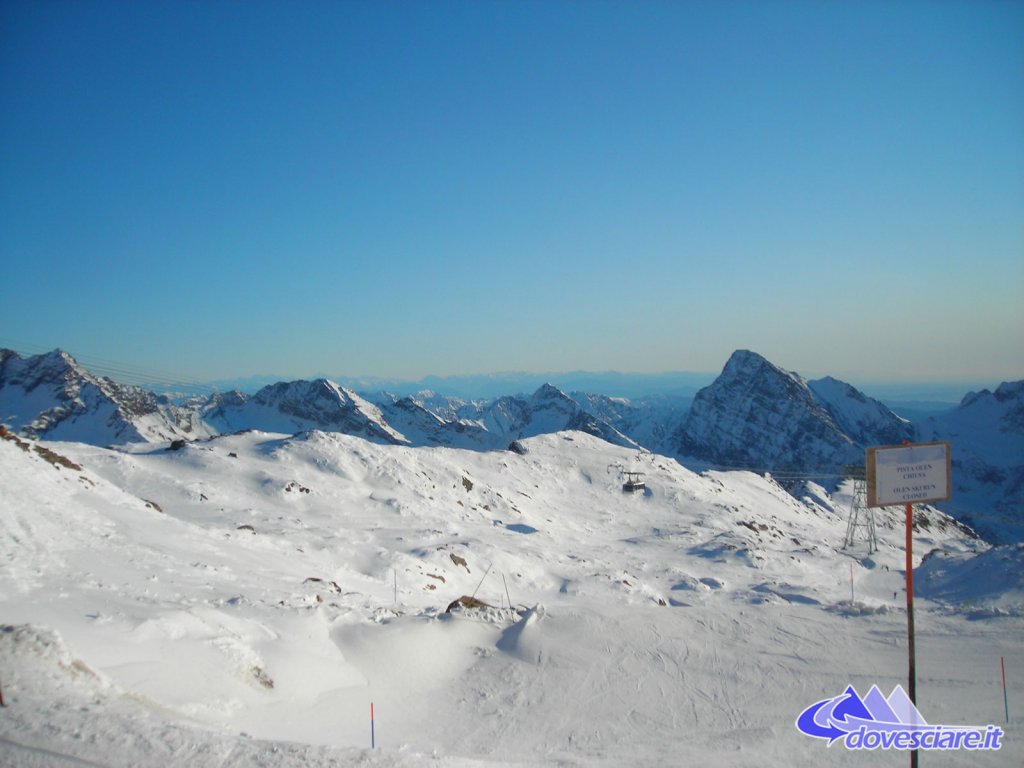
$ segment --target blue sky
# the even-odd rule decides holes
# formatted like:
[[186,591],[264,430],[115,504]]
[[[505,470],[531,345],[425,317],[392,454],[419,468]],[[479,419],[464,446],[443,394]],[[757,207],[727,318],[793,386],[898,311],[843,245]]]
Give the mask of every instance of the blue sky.
[[292,378],[317,373],[406,377],[522,370],[716,371],[736,348],[751,348],[788,369],[850,380],[1003,380],[1024,378],[1024,4],[1009,2],[178,2],[46,2],[0,4],[0,343],[31,351],[53,347],[198,381],[264,372]]

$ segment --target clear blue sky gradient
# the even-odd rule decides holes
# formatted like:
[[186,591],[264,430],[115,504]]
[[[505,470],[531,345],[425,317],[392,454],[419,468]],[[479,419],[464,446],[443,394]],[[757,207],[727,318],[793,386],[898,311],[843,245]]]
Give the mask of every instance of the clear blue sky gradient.
[[718,371],[734,348],[751,348],[790,370],[857,380],[1003,380],[1024,378],[1024,2],[103,2],[0,2],[0,343],[38,349],[53,348],[204,380],[256,373],[421,376],[513,370]]

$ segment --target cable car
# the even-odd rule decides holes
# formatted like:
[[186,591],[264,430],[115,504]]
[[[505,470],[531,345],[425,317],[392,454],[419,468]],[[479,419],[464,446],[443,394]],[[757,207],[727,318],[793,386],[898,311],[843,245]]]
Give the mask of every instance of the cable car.
[[626,477],[626,481],[622,487],[624,493],[632,493],[645,490],[645,483],[642,479],[642,473],[638,472],[624,471],[623,473]]

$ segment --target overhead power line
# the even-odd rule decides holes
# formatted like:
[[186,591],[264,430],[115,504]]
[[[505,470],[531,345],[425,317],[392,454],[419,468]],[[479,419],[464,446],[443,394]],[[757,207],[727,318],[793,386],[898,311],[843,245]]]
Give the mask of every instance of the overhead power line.
[[[219,390],[208,384],[186,379],[170,372],[102,358],[72,354],[75,360],[88,371],[93,374],[109,378],[120,384],[143,386],[158,386],[162,388],[176,388],[211,393]],[[42,349],[36,346],[14,343],[7,339],[0,338],[0,347],[10,349],[23,356],[32,356],[52,352],[54,349]]]

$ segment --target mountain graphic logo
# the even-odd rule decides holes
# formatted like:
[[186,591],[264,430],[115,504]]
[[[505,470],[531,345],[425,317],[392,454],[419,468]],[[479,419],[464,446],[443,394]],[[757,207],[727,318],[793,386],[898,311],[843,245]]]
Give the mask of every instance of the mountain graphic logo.
[[843,694],[817,702],[806,709],[797,717],[796,726],[798,730],[808,736],[827,740],[829,746],[841,740],[847,749],[954,750],[995,750],[1001,747],[1002,730],[996,726],[950,725],[933,725],[928,723],[899,684],[887,698],[874,684],[865,696],[861,697],[852,685],[848,685]]

